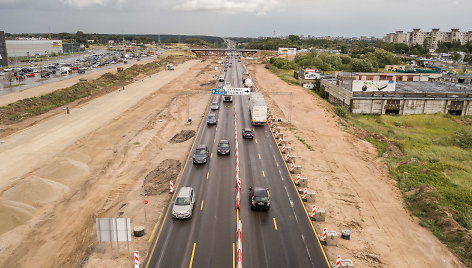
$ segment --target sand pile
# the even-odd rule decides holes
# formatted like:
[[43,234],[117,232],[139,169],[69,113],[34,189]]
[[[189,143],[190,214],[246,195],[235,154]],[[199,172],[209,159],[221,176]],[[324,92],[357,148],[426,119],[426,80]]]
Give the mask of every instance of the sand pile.
[[195,136],[196,132],[193,130],[182,130],[182,131],[174,135],[169,141],[171,143],[181,143],[186,141],[190,139]]
[[23,224],[32,218],[35,211],[35,208],[26,204],[13,201],[5,200],[0,199],[0,235],[14,228],[19,225]]
[[68,157],[60,157],[51,163],[46,166],[42,167],[37,173],[40,177],[63,182],[69,180],[74,180],[79,179],[85,176],[89,173],[89,166],[85,163],[83,161],[72,159]]
[[3,199],[25,203],[32,206],[36,207],[56,200],[64,194],[69,191],[69,188],[63,184],[36,176],[31,176],[22,180],[17,184],[4,192],[2,195]]
[[181,162],[177,160],[169,159],[165,159],[167,160],[162,161],[156,169],[152,171],[145,177],[144,182],[144,192],[146,196],[149,196],[163,193],[169,190],[169,181],[174,179],[174,183],[181,169]]

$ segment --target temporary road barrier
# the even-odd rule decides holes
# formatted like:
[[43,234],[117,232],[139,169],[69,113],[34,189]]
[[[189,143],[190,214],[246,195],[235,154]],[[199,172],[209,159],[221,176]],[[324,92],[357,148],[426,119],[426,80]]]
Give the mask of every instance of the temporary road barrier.
[[173,181],[170,181],[170,193],[173,193],[174,191],[174,186]]
[[140,266],[139,253],[138,251],[134,251],[134,268],[139,268]]

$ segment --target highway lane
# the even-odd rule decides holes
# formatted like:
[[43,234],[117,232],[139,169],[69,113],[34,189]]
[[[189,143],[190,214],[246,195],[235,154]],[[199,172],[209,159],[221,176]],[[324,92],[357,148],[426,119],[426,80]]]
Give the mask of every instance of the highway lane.
[[[243,267],[328,267],[316,237],[275,143],[267,126],[255,126],[255,140],[242,140],[241,131],[242,127],[250,127],[249,104],[247,96],[234,96],[232,104],[220,102],[220,109],[218,113],[218,123],[216,127],[202,126],[196,140],[196,144],[207,144],[212,155],[207,165],[193,165],[189,157],[179,186],[193,186],[196,194],[196,202],[193,216],[187,220],[173,220],[169,210],[156,239],[151,245],[149,267],[224,267],[232,267],[234,255],[233,244],[236,239],[236,225],[234,176],[235,174],[233,112],[236,111],[238,119],[238,136],[242,185],[242,200],[240,218],[243,224]],[[248,186],[269,187],[271,195],[271,210],[267,212],[250,211],[248,196]],[[244,67],[233,59],[233,67],[226,72],[225,82],[230,80],[232,87],[243,87],[241,79]],[[233,153],[229,156],[216,156],[216,145],[220,139],[228,139],[231,143]]]

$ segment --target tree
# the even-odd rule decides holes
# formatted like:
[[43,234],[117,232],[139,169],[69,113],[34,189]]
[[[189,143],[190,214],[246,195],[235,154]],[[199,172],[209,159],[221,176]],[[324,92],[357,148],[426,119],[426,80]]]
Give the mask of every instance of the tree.
[[9,86],[11,87],[12,86],[12,82],[15,80],[15,76],[14,76],[13,72],[9,71],[11,72],[7,72],[7,74],[5,76],[5,80],[9,82]]
[[453,53],[452,56],[453,57],[451,57],[454,62],[458,62],[461,58],[461,55],[458,53]]
[[297,35],[289,35],[288,39],[293,42],[296,42],[300,40],[300,37]]
[[372,65],[368,60],[364,59],[359,59],[353,58],[351,61],[351,70],[354,72],[373,72],[375,71],[373,66]]

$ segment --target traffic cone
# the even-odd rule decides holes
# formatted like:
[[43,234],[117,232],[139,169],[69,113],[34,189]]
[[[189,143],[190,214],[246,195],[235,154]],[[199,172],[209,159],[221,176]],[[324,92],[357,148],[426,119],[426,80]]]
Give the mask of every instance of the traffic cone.
[[303,191],[302,200],[305,201],[307,200],[308,191],[307,188],[304,188]]
[[323,232],[321,236],[320,237],[320,241],[322,242],[326,242],[327,236],[327,230],[326,225],[323,230]]
[[313,204],[312,209],[310,217],[314,219],[317,211],[317,208],[315,204],[314,206]]
[[341,268],[341,257],[342,256],[338,255],[336,260],[334,268]]

